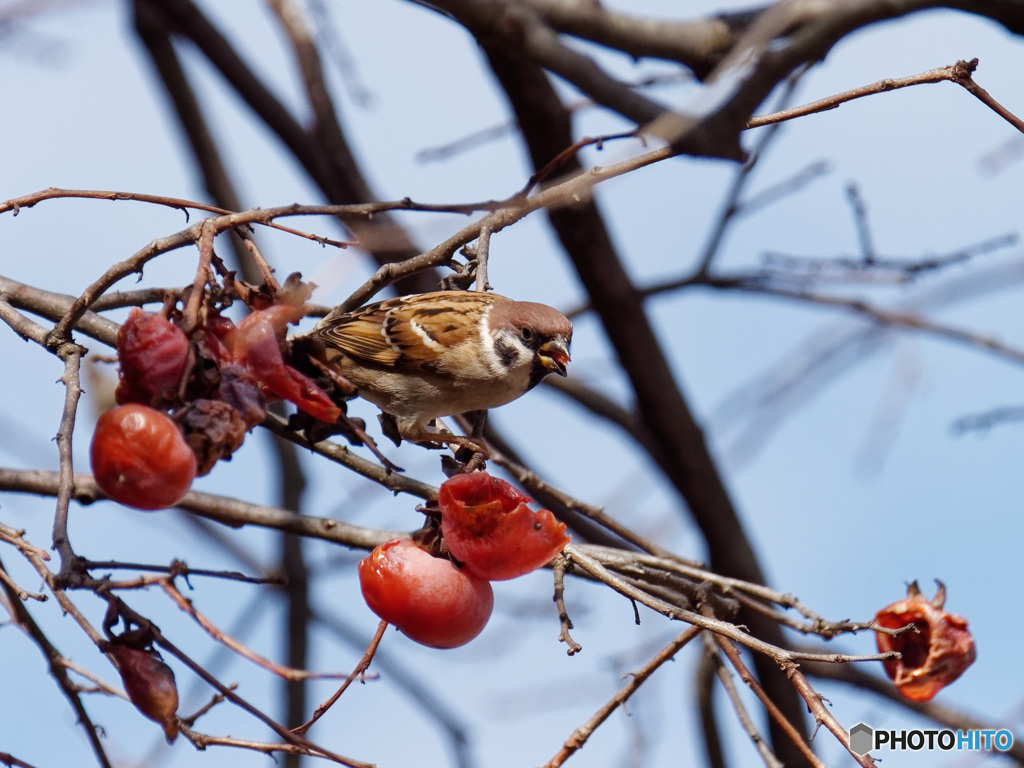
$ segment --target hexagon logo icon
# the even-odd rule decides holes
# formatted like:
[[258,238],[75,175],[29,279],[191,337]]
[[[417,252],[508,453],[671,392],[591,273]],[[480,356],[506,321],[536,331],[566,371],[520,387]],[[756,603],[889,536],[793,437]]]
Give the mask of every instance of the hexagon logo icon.
[[869,752],[873,744],[873,729],[865,723],[858,723],[849,730],[849,744],[851,752],[859,756],[863,756]]

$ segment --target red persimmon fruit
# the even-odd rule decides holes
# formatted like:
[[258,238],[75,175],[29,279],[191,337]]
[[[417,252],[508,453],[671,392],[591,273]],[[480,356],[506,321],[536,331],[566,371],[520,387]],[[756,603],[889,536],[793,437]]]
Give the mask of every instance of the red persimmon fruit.
[[127,506],[145,510],[163,509],[174,505],[187,493],[196,474],[197,461],[180,428],[170,417],[147,406],[129,404],[116,407],[100,416],[91,444],[90,457],[93,474],[101,490],[111,499]]
[[545,509],[534,511],[527,504],[532,500],[504,480],[480,471],[456,475],[441,485],[438,501],[441,514],[441,530],[447,550],[473,575],[493,581],[515,578],[544,566],[556,556],[569,541],[565,524],[557,521],[552,513]]
[[489,619],[493,606],[493,593],[489,582],[458,569],[447,559],[435,557],[410,538],[400,538],[379,545],[358,566],[360,585],[366,603],[376,615],[392,624],[414,641],[433,648],[453,648],[466,644],[481,632]]

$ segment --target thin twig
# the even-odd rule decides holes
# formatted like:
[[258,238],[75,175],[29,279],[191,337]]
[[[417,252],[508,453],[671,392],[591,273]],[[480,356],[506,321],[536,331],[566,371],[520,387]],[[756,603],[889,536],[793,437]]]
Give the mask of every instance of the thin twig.
[[313,679],[335,679],[345,677],[344,673],[319,673],[301,669],[295,669],[280,665],[262,656],[218,628],[194,607],[193,601],[181,594],[174,583],[173,576],[159,580],[160,586],[178,607],[187,614],[216,641],[243,657],[286,680],[291,681]]
[[1024,419],[1024,406],[1005,406],[992,409],[981,413],[968,415],[955,419],[949,430],[956,436],[961,436],[970,432],[985,432],[997,426],[1018,422]]
[[[202,706],[194,713],[186,717],[179,717],[179,726],[184,723],[187,727],[191,727],[201,718],[215,707],[226,701],[226,697],[220,693],[215,693],[207,703]],[[237,684],[233,684],[228,687],[232,690],[237,690]]]
[[[38,573],[58,603],[63,613],[72,617],[94,644],[100,647],[104,641],[102,634],[90,623],[74,603],[68,597],[57,577],[46,565],[47,558],[42,557],[30,548],[23,548],[22,554]],[[59,474],[55,472],[48,472],[49,490],[43,495],[56,496],[58,492],[59,483]]]
[[48,595],[40,592],[31,592],[17,584],[11,576],[4,569],[0,569],[0,580],[8,587],[8,592],[15,595],[22,601],[34,600],[40,602],[44,602],[48,600]]
[[327,712],[347,689],[355,679],[361,676],[369,667],[388,626],[388,622],[381,620],[375,634],[362,658],[335,693],[324,702],[318,706],[313,715],[306,723],[292,729],[295,734],[303,735]]
[[263,577],[249,576],[236,571],[230,571],[192,568],[182,561],[175,560],[168,566],[140,563],[133,563],[118,561],[105,561],[83,560],[81,565],[88,570],[99,569],[119,569],[143,571],[162,573],[171,573],[189,578],[195,576],[208,577],[254,584],[269,584],[278,585],[282,583],[282,577],[278,575]]
[[50,556],[45,550],[30,543],[24,537],[25,531],[12,528],[0,522],[0,539],[13,545],[24,553],[32,555],[43,561],[50,561]]
[[568,564],[566,557],[560,553],[553,561],[552,567],[554,582],[554,592],[553,597],[558,613],[560,624],[559,641],[565,643],[567,647],[567,655],[572,656],[581,651],[583,647],[572,638],[569,631],[574,627],[566,609],[564,597],[564,578]]
[[286,420],[269,413],[262,425],[275,434],[315,453],[323,456],[367,478],[396,493],[402,492],[425,499],[436,499],[437,489],[380,465],[363,459],[345,447],[327,440],[316,443],[309,442],[302,433],[298,433],[288,428]]
[[[77,190],[52,187],[37,192],[0,202],[0,214],[11,210],[16,217],[22,208],[30,208],[45,200],[70,198],[121,201],[133,201],[179,209],[185,213],[187,222],[189,209],[202,211],[218,215],[230,215],[236,212],[201,202],[165,196],[117,191],[89,190]],[[343,241],[333,240],[322,236],[304,232],[276,223],[272,219],[253,222],[313,241],[325,246],[344,248],[353,244]]]
[[956,82],[1015,127],[1020,132],[1024,133],[1024,121],[1005,108],[984,89],[973,80],[972,75],[980,61],[976,58],[968,62],[960,61],[955,65],[954,82]]
[[957,61],[957,63],[924,71],[915,75],[896,78],[887,78],[873,83],[836,94],[802,105],[771,113],[752,117],[747,121],[747,128],[755,128],[834,109],[849,101],[905,87],[949,81],[966,86],[962,81],[964,66],[976,66],[977,58],[971,62]]
[[912,312],[878,306],[862,299],[787,287],[771,282],[764,273],[754,272],[737,275],[725,276],[693,275],[647,287],[642,293],[649,295],[684,287],[706,287],[722,290],[732,290],[775,297],[791,301],[843,310],[858,315],[882,325],[914,331],[941,338],[987,352],[1017,364],[1024,364],[1024,348],[1015,347],[996,338],[932,320]]
[[200,733],[187,726],[183,727],[179,721],[179,730],[198,750],[204,750],[210,746],[221,746],[238,748],[272,755],[276,753],[301,755],[305,756],[326,758],[345,765],[359,764],[346,758],[340,760],[334,759],[317,748],[303,745],[284,742],[266,742],[244,739],[228,736],[214,736]]
[[[726,234],[736,218],[742,212],[741,196],[752,176],[753,171],[779,133],[781,122],[773,124],[761,135],[745,162],[741,164],[735,172],[729,190],[726,194],[722,212],[717,218],[707,242],[698,260],[697,273],[704,274],[708,272],[723,243]],[[779,100],[780,104],[788,104],[806,68],[802,68],[788,78]]]
[[78,404],[82,391],[80,384],[80,362],[86,350],[76,344],[68,342],[60,344],[56,353],[64,360],[65,368],[61,380],[65,387],[65,397],[62,415],[56,438],[59,452],[59,480],[51,543],[60,556],[60,568],[58,582],[74,577],[77,557],[68,538],[68,518],[70,502],[74,492],[74,477],[72,439]]
[[721,734],[715,702],[715,693],[717,689],[714,683],[714,675],[721,659],[705,651],[701,656],[695,679],[697,705],[700,716],[702,736],[707,760],[708,768],[726,768],[727,764],[723,753]]
[[[0,586],[6,592],[14,621],[33,641],[47,659],[51,675],[75,712],[78,721],[84,730],[93,752],[102,768],[112,768],[97,730],[79,695],[77,687],[68,675],[64,657],[50,641],[19,598],[11,589],[5,580],[0,580]],[[41,567],[47,576],[52,576],[39,558],[28,555],[29,559],[37,568]],[[0,562],[0,570],[6,570],[1,562]]]
[[[1024,349],[1010,345],[995,338],[954,326],[941,323],[911,312],[889,309],[873,305],[861,299],[769,286],[758,286],[747,282],[731,286],[741,291],[766,295],[844,310],[885,325],[919,332],[941,338],[991,353],[996,356],[1017,364],[1024,364]],[[714,284],[713,287],[727,288],[725,284]]]
[[6,752],[0,752],[0,763],[11,768],[34,768],[36,767],[21,760]]
[[630,675],[629,681],[590,718],[573,732],[556,755],[545,764],[544,768],[559,768],[570,757],[585,744],[593,733],[619,706],[623,705],[656,670],[666,662],[672,660],[682,648],[701,632],[698,627],[692,626],[682,631],[673,641],[666,646],[638,671]]
[[199,233],[196,243],[199,253],[199,258],[195,276],[184,308],[181,328],[186,334],[190,334],[199,328],[201,324],[199,313],[206,291],[207,284],[214,277],[211,270],[211,266],[214,256],[214,239],[217,234],[211,220],[207,219],[200,223]]
[[101,692],[115,697],[127,699],[126,694],[116,686],[104,680],[81,665],[68,658],[63,658],[61,661],[64,667],[91,682],[95,687],[92,692]]
[[715,648],[714,641],[709,633],[704,633],[705,657],[708,662],[712,664],[722,686],[725,690],[741,725],[748,735],[768,768],[784,768],[783,764],[771,750],[770,746],[757,730],[733,682],[731,674],[725,667],[718,652]]
[[222,683],[164,636],[160,630],[143,616],[132,609],[119,598],[110,595],[108,599],[117,606],[118,613],[125,622],[130,622],[142,627],[146,627],[156,646],[174,656],[198,676],[220,693],[227,699],[266,725],[285,741],[301,749],[309,750],[309,753],[329,759],[352,768],[373,768],[367,763],[345,757],[314,744],[303,737],[291,733],[289,729],[240,696],[229,686]]
[[[19,318],[4,313],[6,303],[56,322],[68,311],[76,299],[69,295],[55,293],[24,284],[0,275],[0,319],[7,321],[21,322]],[[74,328],[109,346],[115,346],[119,324],[90,311],[84,314]],[[48,334],[44,328],[33,323],[28,328],[34,326],[40,331],[34,331],[27,337],[41,346],[45,347]],[[153,301],[164,301],[162,297]]]
[[[230,527],[239,528],[249,525],[274,529],[367,550],[404,533],[374,529],[351,525],[335,519],[302,515],[275,507],[248,503],[229,497],[191,491],[176,505],[180,508]],[[56,496],[58,485],[58,473],[46,470],[19,470],[0,467],[0,490],[14,491],[46,496]],[[83,504],[89,504],[105,498],[90,475],[77,474],[75,478],[75,500]]]
[[[595,579],[611,587],[627,598],[634,600],[671,619],[687,622],[721,635],[760,654],[765,655],[780,665],[792,663],[799,655],[748,634],[735,624],[700,614],[656,596],[647,586],[641,587],[627,578],[620,577],[588,552],[592,551],[598,556],[608,548],[580,546],[569,543],[563,552],[570,560]],[[809,658],[801,653],[798,658],[806,660],[836,661],[837,654],[830,654]],[[873,661],[879,657],[873,656],[851,657],[843,660]]]
[[476,263],[476,291],[490,291],[491,287],[488,281],[488,264],[490,237],[491,233],[490,229],[485,227],[481,231],[474,252],[474,259]]
[[[795,663],[790,662],[783,667],[796,688],[807,704],[817,723],[825,726],[849,752],[849,735],[847,732],[824,704],[821,697],[811,686]],[[858,756],[850,750],[850,753],[859,764],[865,768],[873,768],[875,764],[874,760],[868,755]]]
[[468,225],[433,248],[399,265],[385,264],[342,303],[340,311],[348,311],[361,306],[386,286],[403,277],[446,264],[454,253],[477,238],[485,227],[495,234],[538,210],[548,210],[571,204],[585,197],[594,186],[602,182],[671,158],[675,153],[666,146],[605,167],[596,166],[585,172],[573,174],[524,200],[515,196],[492,206],[484,217]]
[[869,267],[874,264],[876,257],[876,252],[871,234],[866,205],[860,193],[858,185],[854,182],[849,182],[846,187],[846,195],[852,210],[857,230],[861,253],[861,257],[865,266]]
[[825,764],[817,757],[797,730],[782,713],[771,699],[765,692],[756,679],[743,662],[736,647],[727,639],[714,634],[713,640],[725,654],[742,679],[751,689],[766,709],[771,717],[785,732],[796,745],[809,764],[816,768],[826,768]]
[[0,292],[0,319],[8,325],[23,339],[33,341],[42,346],[46,344],[47,333],[46,329],[26,317],[21,313],[15,310],[9,302],[7,296]]

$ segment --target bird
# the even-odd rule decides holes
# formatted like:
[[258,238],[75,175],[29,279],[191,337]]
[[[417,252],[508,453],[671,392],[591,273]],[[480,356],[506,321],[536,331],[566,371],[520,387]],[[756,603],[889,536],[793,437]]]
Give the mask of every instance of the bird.
[[318,350],[324,364],[356,388],[358,394],[395,418],[400,437],[412,442],[468,445],[479,451],[480,442],[430,428],[437,418],[498,407],[521,397],[550,373],[567,376],[573,324],[561,312],[544,304],[514,300],[491,292],[446,290],[397,297],[342,313],[340,307],[325,316],[307,336]]

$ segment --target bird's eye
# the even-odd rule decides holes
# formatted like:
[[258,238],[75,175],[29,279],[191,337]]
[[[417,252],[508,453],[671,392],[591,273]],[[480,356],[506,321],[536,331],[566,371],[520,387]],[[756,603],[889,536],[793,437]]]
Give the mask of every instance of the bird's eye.
[[520,332],[522,339],[528,343],[533,337],[533,333],[529,327],[523,327]]

